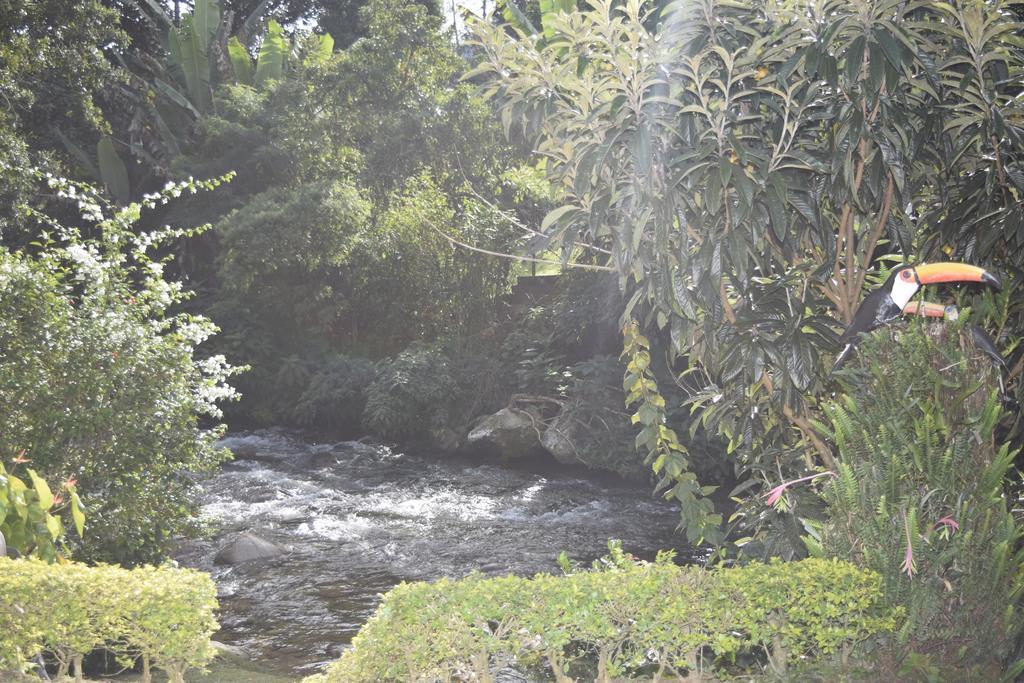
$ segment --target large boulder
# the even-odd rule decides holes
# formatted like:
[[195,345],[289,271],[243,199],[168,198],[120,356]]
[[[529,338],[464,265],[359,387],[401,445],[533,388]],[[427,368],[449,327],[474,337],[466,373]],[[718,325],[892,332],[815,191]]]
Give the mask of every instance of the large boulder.
[[288,549],[250,533],[242,533],[218,551],[214,558],[214,563],[221,565],[233,565],[256,560],[273,558],[287,553]]
[[514,459],[539,455],[542,451],[539,440],[539,429],[542,425],[540,419],[530,412],[513,408],[504,408],[493,414],[485,417],[469,432],[466,441],[469,450],[480,451],[499,456],[506,459]]
[[542,447],[560,463],[568,465],[580,463],[574,441],[574,433],[577,425],[570,415],[563,411],[552,421],[542,435],[540,442]]

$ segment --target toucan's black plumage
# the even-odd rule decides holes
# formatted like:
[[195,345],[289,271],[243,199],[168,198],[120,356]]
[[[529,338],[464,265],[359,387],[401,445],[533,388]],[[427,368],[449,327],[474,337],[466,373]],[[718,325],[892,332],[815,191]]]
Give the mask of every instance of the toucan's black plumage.
[[1004,370],[1008,367],[1005,359],[998,350],[993,339],[984,329],[977,325],[972,325],[971,328],[972,339],[976,348],[983,353],[996,365]]
[[852,354],[861,334],[869,332],[893,321],[901,316],[904,307],[892,299],[892,290],[900,272],[910,268],[910,266],[902,266],[894,270],[883,285],[866,296],[858,308],[851,322],[839,339],[841,350],[833,366],[833,371],[838,370]]

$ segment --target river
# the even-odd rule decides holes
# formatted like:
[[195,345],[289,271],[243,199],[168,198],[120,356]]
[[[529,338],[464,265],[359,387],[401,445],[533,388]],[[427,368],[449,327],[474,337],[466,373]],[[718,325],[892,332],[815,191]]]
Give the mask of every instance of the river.
[[[475,570],[489,575],[557,571],[556,558],[563,549],[575,560],[587,563],[605,553],[608,539],[620,539],[626,552],[651,559],[658,549],[675,548],[683,561],[700,560],[675,531],[679,509],[652,496],[651,487],[564,468],[511,467],[460,458],[404,454],[387,447],[356,442],[320,443],[299,434],[276,429],[228,435],[222,442],[237,458],[201,483],[199,496],[210,535],[182,546],[175,555],[180,564],[209,571],[217,583],[221,607],[219,640],[241,647],[266,670],[295,675],[312,674],[336,658],[373,611],[383,593],[401,581],[437,579],[442,576],[462,576]],[[216,551],[240,532],[250,532],[291,549],[282,557],[230,566],[214,565]]]

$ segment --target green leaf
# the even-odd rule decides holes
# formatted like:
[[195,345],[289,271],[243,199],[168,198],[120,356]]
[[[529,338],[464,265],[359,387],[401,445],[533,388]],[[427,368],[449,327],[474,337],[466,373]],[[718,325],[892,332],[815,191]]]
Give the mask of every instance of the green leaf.
[[553,225],[554,225],[572,212],[576,211],[577,207],[570,205],[565,205],[548,212],[541,224],[540,232],[547,234]]
[[202,118],[202,113],[194,106],[192,102],[175,87],[158,78],[154,78],[153,83],[154,87],[158,93],[163,95],[169,100],[183,109],[184,109],[196,119]]
[[202,48],[197,38],[197,33],[193,26],[192,17],[186,17],[182,22],[182,26],[176,30],[172,30],[171,43],[177,42],[177,51],[180,55],[181,66],[186,82],[189,94],[189,98],[196,108],[204,112],[209,111],[212,105],[212,100],[210,90],[210,69],[208,57],[206,50]]
[[167,26],[169,27],[173,25],[173,22],[171,18],[164,9],[162,5],[156,0],[136,0],[135,5],[145,13],[145,8],[148,7],[151,11],[152,15]]
[[192,21],[197,49],[208,56],[210,43],[216,32],[220,22],[220,5],[218,0],[195,0]]
[[97,180],[101,180],[99,171],[92,159],[81,147],[76,144],[59,129],[53,128],[54,131],[68,151],[79,160],[82,166],[91,176]]
[[71,512],[75,527],[79,537],[84,537],[84,530],[85,516],[82,504],[80,498],[76,492],[72,491],[70,495],[71,499]]
[[502,0],[502,15],[505,21],[521,31],[528,36],[536,35],[538,32],[522,11],[517,5],[515,0]]
[[263,16],[271,1],[272,0],[263,0],[248,16],[244,21],[239,31],[239,36],[246,47],[252,47],[253,41],[256,35],[256,30]]
[[329,61],[332,57],[335,42],[333,38],[330,34],[324,34],[311,37],[312,44],[303,63],[308,66],[323,64]]
[[903,72],[902,54],[900,46],[896,40],[888,31],[879,30],[874,33],[883,52],[886,58],[895,70],[899,72]]
[[254,85],[253,78],[253,74],[252,61],[247,49],[236,36],[232,36],[228,43],[228,52],[234,73],[235,79],[237,83],[250,86]]
[[54,497],[47,483],[32,469],[27,469],[28,473],[33,483],[33,487],[39,498],[39,504],[42,509],[46,510],[53,506]]
[[846,53],[845,58],[845,73],[847,81],[851,83],[857,81],[863,64],[866,38],[862,35],[854,39]]
[[546,40],[551,40],[555,36],[554,27],[554,19],[558,14],[570,11],[574,8],[574,4],[565,0],[540,0],[539,3],[543,33]]
[[284,37],[282,27],[274,20],[269,20],[267,31],[260,48],[254,81],[257,87],[263,87],[269,80],[278,80],[283,76],[286,57],[288,49],[287,42]]
[[122,205],[127,205],[131,200],[130,186],[127,169],[114,147],[112,138],[106,135],[100,138],[97,147],[100,174],[104,185],[108,192],[116,202]]
[[53,540],[55,541],[61,536],[61,526],[59,518],[53,515],[47,515],[45,519],[45,524]]

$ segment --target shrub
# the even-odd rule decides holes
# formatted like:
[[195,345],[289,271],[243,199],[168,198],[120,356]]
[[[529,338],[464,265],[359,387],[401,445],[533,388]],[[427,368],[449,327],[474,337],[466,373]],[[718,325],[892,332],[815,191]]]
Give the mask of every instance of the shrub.
[[880,577],[840,561],[818,559],[708,571],[700,568],[674,566],[666,553],[653,563],[632,563],[613,545],[612,561],[602,570],[554,576],[484,578],[476,575],[463,579],[401,585],[389,592],[375,614],[354,639],[352,648],[322,676],[307,679],[307,683],[378,681],[493,680],[495,671],[509,665],[524,667],[543,663],[559,682],[571,680],[570,673],[596,661],[597,681],[610,681],[613,677],[678,675],[705,667],[701,656],[708,649],[723,662],[733,661],[738,653],[767,649],[772,663],[783,668],[787,663],[850,652],[860,641],[894,628],[896,611],[883,605]]
[[368,389],[364,419],[365,425],[376,433],[389,438],[400,438],[427,433],[445,426],[456,385],[448,365],[448,360],[442,353],[426,346],[414,345],[393,359],[381,363],[378,376]]
[[366,404],[367,391],[376,377],[377,371],[375,364],[369,360],[339,355],[317,367],[292,410],[292,419],[299,424],[340,427],[350,431],[360,424]]
[[[80,558],[126,562],[151,561],[162,558],[170,537],[187,529],[193,513],[191,472],[211,469],[228,454],[214,445],[221,431],[214,421],[221,416],[216,402],[234,396],[226,381],[231,369],[221,356],[203,358],[197,347],[217,330],[207,319],[174,313],[171,308],[186,297],[179,283],[165,281],[161,264],[148,257],[154,247],[180,234],[169,229],[133,234],[142,206],[132,204],[108,216],[91,190],[50,178],[54,191],[77,199],[94,237],[86,240],[72,227],[50,226],[54,241],[37,247],[32,255],[0,250],[0,448],[3,459],[22,450],[40,475],[53,482],[77,477],[79,493],[90,509]],[[146,199],[147,206],[198,186],[192,183],[171,186],[162,197]]]
[[829,423],[825,431],[838,447],[838,475],[823,488],[829,517],[820,545],[811,541],[812,551],[852,560],[882,575],[887,602],[907,607],[907,618],[898,634],[896,656],[912,650],[950,666],[962,664],[997,667],[1010,651],[1022,623],[1016,610],[1024,577],[1024,560],[1020,551],[1021,531],[1009,511],[1003,484],[1015,453],[996,439],[996,425],[1002,413],[997,367],[973,346],[965,315],[958,324],[927,325],[915,319],[895,344],[887,332],[879,332],[859,345],[858,360],[840,374],[845,395],[826,407]]
[[73,667],[76,680],[81,680],[82,656],[100,646],[114,650],[129,663],[140,657],[144,663],[144,680],[150,681],[150,663],[166,671],[170,683],[183,683],[186,669],[204,666],[214,654],[209,639],[218,627],[213,613],[217,607],[215,585],[206,573],[170,567],[142,567],[130,570],[104,565],[91,567],[78,563],[50,564],[34,559],[14,560],[0,557],[0,671],[23,669],[30,659],[42,651],[55,657],[63,677]]

